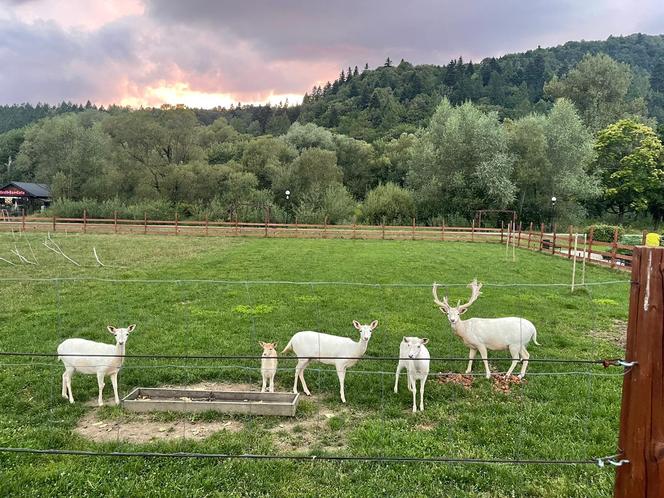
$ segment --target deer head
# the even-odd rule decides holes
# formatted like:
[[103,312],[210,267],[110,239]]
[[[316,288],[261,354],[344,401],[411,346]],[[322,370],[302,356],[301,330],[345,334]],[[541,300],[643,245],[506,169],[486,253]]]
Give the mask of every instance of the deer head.
[[453,327],[460,321],[460,315],[464,314],[467,310],[478,298],[481,294],[480,290],[483,284],[477,282],[475,278],[468,286],[471,290],[471,296],[468,302],[462,305],[460,299],[455,307],[450,306],[447,296],[440,300],[437,293],[438,284],[434,283],[432,289],[435,304],[438,306],[440,311],[445,314]]

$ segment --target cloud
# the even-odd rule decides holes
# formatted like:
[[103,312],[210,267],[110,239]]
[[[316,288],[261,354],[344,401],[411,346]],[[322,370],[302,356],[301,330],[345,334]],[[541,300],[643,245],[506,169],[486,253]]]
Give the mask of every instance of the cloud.
[[326,1],[283,0],[272,2],[256,0],[118,0],[111,2],[96,0],[0,0],[0,99],[2,103],[70,100],[80,102],[90,99],[99,103],[126,102],[159,105],[160,100],[190,102],[206,106],[223,105],[231,101],[254,102],[302,94],[314,85],[336,77],[341,67],[381,64],[388,55],[394,60],[404,58],[416,63],[445,63],[460,54],[467,60],[561,43],[571,39],[600,39],[612,34],[625,34],[640,30],[664,32],[664,6],[654,0],[644,0],[637,11],[630,2],[615,0],[528,0],[478,0],[463,3],[453,0],[400,0]]

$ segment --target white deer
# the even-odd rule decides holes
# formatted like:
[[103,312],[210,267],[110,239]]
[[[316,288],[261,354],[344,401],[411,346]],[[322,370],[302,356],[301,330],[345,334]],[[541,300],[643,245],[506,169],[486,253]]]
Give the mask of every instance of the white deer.
[[65,371],[62,377],[62,397],[68,399],[70,403],[74,403],[71,384],[72,375],[76,372],[87,374],[96,374],[99,388],[98,405],[103,407],[103,400],[104,376],[110,376],[113,387],[116,405],[120,403],[117,386],[117,375],[123,364],[125,352],[125,344],[129,335],[137,326],[133,324],[126,328],[116,328],[112,326],[107,327],[108,331],[115,336],[116,341],[115,345],[103,343],[77,338],[66,339],[57,347],[58,359],[62,361],[65,367]]
[[407,375],[408,389],[413,393],[413,402],[412,411],[417,412],[416,396],[417,386],[417,380],[420,380],[420,411],[424,410],[423,394],[430,368],[430,355],[426,345],[429,341],[427,338],[409,337],[404,336],[400,346],[399,356],[400,358],[397,368],[395,378],[394,392],[398,394],[398,387],[399,375],[402,369],[406,367]]
[[466,320],[461,320],[461,316],[479,298],[482,285],[475,278],[469,285],[472,291],[470,300],[462,305],[459,300],[456,307],[450,306],[446,295],[441,301],[437,293],[438,284],[434,283],[432,289],[434,302],[447,317],[455,334],[460,337],[469,350],[469,359],[466,374],[471,373],[473,360],[478,350],[484,364],[487,378],[491,378],[487,357],[487,350],[509,350],[512,358],[511,365],[505,376],[510,377],[519,360],[523,360],[519,378],[524,378],[528,364],[529,354],[526,347],[531,340],[538,346],[536,327],[526,319],[518,317],[490,318],[473,318]]
[[261,393],[266,392],[266,387],[269,380],[269,391],[270,393],[274,392],[274,379],[277,371],[278,363],[277,351],[276,350],[277,342],[273,343],[267,343],[260,341],[258,342],[263,349],[261,360],[261,366],[262,384]]
[[298,378],[300,379],[304,392],[309,396],[310,392],[307,387],[303,373],[312,359],[325,364],[335,365],[340,385],[340,395],[342,402],[346,404],[344,384],[346,369],[355,365],[365,353],[373,330],[378,326],[378,321],[374,320],[368,325],[363,325],[354,320],[353,325],[360,333],[361,337],[358,343],[347,337],[341,337],[313,331],[303,331],[295,333],[286,346],[282,354],[292,349],[298,358],[298,363],[295,370],[295,376],[293,392],[297,394]]

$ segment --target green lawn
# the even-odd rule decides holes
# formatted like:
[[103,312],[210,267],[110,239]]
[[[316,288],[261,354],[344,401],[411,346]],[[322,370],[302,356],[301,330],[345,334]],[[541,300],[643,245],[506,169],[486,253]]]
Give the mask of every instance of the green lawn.
[[[368,347],[367,356],[397,356],[402,335],[428,337],[432,357],[467,356],[467,351],[432,302],[430,287],[391,284],[466,284],[475,277],[486,284],[482,296],[465,317],[521,315],[536,324],[540,346],[530,345],[531,359],[622,357],[619,339],[627,315],[628,274],[592,267],[587,269],[588,282],[625,280],[619,284],[596,285],[571,294],[569,288],[552,286],[496,286],[490,284],[549,284],[570,282],[571,262],[519,249],[516,263],[506,259],[504,246],[485,244],[371,241],[67,235],[59,233],[55,239],[80,268],[42,246],[43,236],[17,237],[1,233],[0,256],[18,263],[12,248],[32,260],[28,239],[39,265],[10,265],[0,261],[5,280],[1,298],[0,350],[54,352],[59,342],[71,336],[112,342],[104,326],[138,324],[128,344],[127,354],[261,354],[257,341],[278,341],[280,350],[297,330],[318,330],[356,338],[352,320],[381,322]],[[494,390],[491,382],[478,376],[470,389],[429,379],[423,413],[411,414],[411,396],[402,380],[398,396],[392,392],[396,361],[362,361],[346,374],[346,407],[340,404],[335,370],[312,364],[305,374],[314,397],[302,400],[295,423],[268,417],[154,415],[151,420],[189,428],[208,422],[233,422],[238,431],[222,430],[203,440],[181,439],[140,443],[92,442],[72,432],[81,418],[91,414],[109,423],[128,422],[134,417],[114,407],[94,408],[85,404],[97,397],[96,377],[75,375],[72,386],[77,403],[71,406],[60,397],[62,366],[55,358],[2,357],[0,371],[0,446],[118,451],[187,451],[223,453],[369,455],[528,459],[585,459],[612,454],[616,448],[622,370],[582,364],[531,363],[526,384],[514,386],[509,394]],[[421,496],[609,496],[615,472],[592,466],[539,466],[412,464],[381,463],[105,458],[0,454],[0,496]],[[209,381],[260,384],[259,360],[196,361],[128,358],[120,377],[121,396],[136,386],[180,385]],[[281,358],[277,382],[279,391],[292,388],[294,361]],[[432,361],[432,372],[462,372],[464,362]],[[492,367],[505,372],[507,353],[491,353]],[[450,299],[467,299],[468,288],[449,286]],[[93,246],[107,267],[95,266]],[[344,285],[332,282],[370,283],[374,286]],[[275,281],[318,282],[303,285]],[[105,399],[111,398],[109,379]]]

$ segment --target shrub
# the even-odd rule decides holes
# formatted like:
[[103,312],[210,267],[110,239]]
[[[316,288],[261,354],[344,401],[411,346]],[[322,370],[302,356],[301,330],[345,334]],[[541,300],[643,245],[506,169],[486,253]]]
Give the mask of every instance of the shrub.
[[410,224],[412,219],[415,215],[415,206],[412,193],[410,190],[400,187],[392,183],[386,183],[375,188],[368,193],[362,207],[362,218],[369,223],[374,224],[381,224],[384,220],[386,224]]
[[620,240],[624,235],[624,228],[621,226],[610,225],[604,224],[595,224],[588,228],[588,233],[590,232],[590,228],[594,228],[593,239],[595,241],[608,242],[612,242],[614,237],[614,233],[616,228],[618,229],[618,239]]

